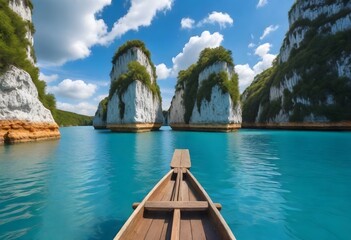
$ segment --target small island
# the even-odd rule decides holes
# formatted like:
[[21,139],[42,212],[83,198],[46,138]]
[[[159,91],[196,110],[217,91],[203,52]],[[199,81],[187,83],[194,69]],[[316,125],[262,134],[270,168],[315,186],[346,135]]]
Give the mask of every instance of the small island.
[[226,132],[236,130],[241,127],[241,114],[240,97],[238,83],[238,75],[235,73],[233,60],[230,51],[222,47],[215,48],[206,48],[200,54],[198,61],[187,69],[179,72],[175,93],[169,111],[169,124],[173,130],[213,131],[221,131]]
[[112,62],[113,66],[110,73],[111,83],[108,97],[102,100],[99,104],[98,109],[95,115],[93,122],[95,129],[100,129],[107,128],[113,131],[120,132],[142,132],[154,130],[158,130],[161,126],[163,122],[162,106],[160,90],[156,80],[156,70],[154,65],[151,60],[151,54],[146,48],[144,43],[138,40],[133,40],[127,42],[118,49],[113,58]]

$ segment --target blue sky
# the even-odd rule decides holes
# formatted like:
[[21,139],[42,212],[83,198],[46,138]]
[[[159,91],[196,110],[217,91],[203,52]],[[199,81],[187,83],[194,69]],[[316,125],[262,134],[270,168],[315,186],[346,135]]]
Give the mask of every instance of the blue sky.
[[33,19],[36,29],[34,44],[42,79],[47,82],[47,92],[55,94],[58,108],[88,115],[94,115],[99,101],[108,94],[110,80],[109,75],[112,57],[117,48],[128,40],[139,39],[143,41],[151,52],[152,61],[157,67],[158,81],[163,99],[163,108],[168,109],[173,95],[178,71],[183,69],[196,61],[199,53],[204,47],[215,47],[221,45],[232,51],[235,64],[235,69],[239,75],[239,83],[241,92],[250,84],[254,76],[270,66],[272,61],[278,53],[283,39],[288,27],[288,12],[294,1],[290,0],[204,0],[200,1],[160,0],[125,0],[121,1],[101,0],[48,0],[44,1],[34,0],[34,12]]

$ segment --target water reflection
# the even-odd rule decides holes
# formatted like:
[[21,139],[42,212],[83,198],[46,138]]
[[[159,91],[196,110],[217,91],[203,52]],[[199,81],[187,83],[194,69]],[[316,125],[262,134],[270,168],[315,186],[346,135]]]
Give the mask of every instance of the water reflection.
[[51,174],[54,157],[59,141],[48,141],[46,142],[41,142],[4,146],[0,146],[0,207],[0,239],[16,239],[24,236],[32,238],[40,225],[44,222],[40,214],[44,211],[46,205],[45,196],[49,189],[48,182],[48,176]]
[[[234,228],[238,225],[243,225],[246,227],[237,227],[241,230],[236,232],[237,237],[244,236],[251,236],[257,238],[257,233],[268,228],[276,238],[281,238],[285,235],[284,230],[284,225],[286,202],[282,194],[286,192],[283,188],[279,180],[281,174],[276,164],[280,159],[276,149],[276,143],[270,135],[249,131],[242,133],[235,138],[232,137],[228,139],[228,148],[232,166],[232,175],[230,180],[234,185],[234,197],[232,201],[235,207],[231,210],[237,212],[228,212],[229,216],[237,216],[237,218],[229,220],[233,223]],[[253,227],[256,231],[252,231]]]

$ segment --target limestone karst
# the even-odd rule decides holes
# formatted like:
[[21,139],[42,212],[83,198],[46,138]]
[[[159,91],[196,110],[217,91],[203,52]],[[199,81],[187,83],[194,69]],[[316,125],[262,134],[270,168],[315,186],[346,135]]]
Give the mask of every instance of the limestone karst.
[[113,66],[110,74],[111,84],[108,99],[104,100],[100,103],[93,122],[95,128],[104,128],[105,126],[113,131],[122,131],[141,132],[153,130],[158,130],[161,126],[163,122],[162,108],[160,91],[156,81],[156,71],[151,59],[150,53],[146,48],[143,42],[136,40],[127,42],[118,49],[113,58],[112,62]]
[[35,58],[33,47],[33,38],[34,28],[31,21],[32,11],[32,5],[30,0],[11,0],[9,1],[1,1],[1,24],[8,27],[1,27],[3,36],[8,36],[5,38],[1,38],[0,59],[0,144],[10,143],[24,142],[51,139],[56,139],[60,137],[58,126],[55,122],[50,111],[43,104],[44,101],[48,107],[52,104],[50,101],[55,99],[50,95],[46,95],[44,90],[45,84],[38,80],[38,69],[34,66]]
[[243,109],[243,127],[322,129],[351,129],[351,2],[342,0],[331,1],[325,0],[319,0],[307,1],[297,0],[289,12],[289,29],[284,40],[278,56],[272,67],[256,77],[252,83],[242,95]]
[[241,127],[241,108],[239,100],[238,77],[234,70],[234,66],[230,51],[222,47],[212,48],[208,48],[203,50],[200,55],[198,61],[187,69],[179,72],[175,93],[169,111],[169,125],[175,130],[223,131],[230,131],[235,130]]

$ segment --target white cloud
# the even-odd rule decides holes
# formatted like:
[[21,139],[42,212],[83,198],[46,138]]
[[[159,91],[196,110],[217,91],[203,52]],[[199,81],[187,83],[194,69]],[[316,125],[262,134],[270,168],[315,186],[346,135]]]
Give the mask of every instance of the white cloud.
[[131,5],[126,15],[117,20],[113,26],[111,32],[108,32],[108,28],[103,19],[99,19],[99,13],[107,6],[111,4],[112,0],[77,0],[73,1],[69,0],[48,0],[42,1],[38,0],[34,0],[35,10],[33,18],[36,29],[35,40],[35,47],[40,66],[58,66],[67,62],[88,57],[91,52],[91,47],[100,44],[107,44],[131,30],[137,30],[142,26],[149,26],[158,12],[171,9],[173,0],[151,0],[147,1],[131,0]]
[[255,54],[261,57],[262,57],[267,54],[270,51],[271,45],[272,44],[266,43],[263,44],[258,46],[255,51]]
[[265,29],[263,33],[260,38],[260,40],[262,40],[266,37],[271,33],[275,31],[279,28],[279,25],[271,25],[266,28]]
[[196,62],[198,58],[201,51],[206,48],[214,48],[219,46],[223,40],[223,35],[215,31],[212,35],[209,31],[203,31],[200,36],[192,36],[189,40],[184,46],[182,51],[177,56],[172,58],[173,65],[172,72],[172,76],[176,76],[180,70],[183,70],[187,68],[192,64]]
[[223,35],[215,31],[212,35],[209,31],[203,31],[200,36],[192,36],[189,40],[184,46],[181,52],[172,58],[173,67],[169,68],[163,63],[156,66],[157,74],[160,79],[164,79],[170,77],[176,77],[181,69],[182,70],[187,69],[189,66],[197,61],[201,51],[206,48],[214,48],[219,46],[223,40]]
[[200,20],[199,26],[200,26],[207,23],[214,24],[218,23],[220,27],[223,28],[227,27],[227,25],[231,26],[233,24],[233,20],[228,13],[225,13],[213,11],[212,13],[208,15],[209,16],[201,21]]
[[43,74],[45,73],[40,72],[39,79],[45,81],[47,83],[49,83],[57,80],[58,79],[58,75],[57,74],[47,75]]
[[126,15],[121,18],[114,24],[112,29],[110,33],[109,33],[101,39],[101,43],[105,44],[110,42],[116,38],[120,37],[127,32],[131,30],[137,31],[141,26],[147,26],[151,25],[151,23],[157,12],[164,12],[171,9],[172,4],[173,0],[150,0],[146,1],[136,0],[131,0],[131,6]]
[[99,95],[92,100],[99,102],[104,99],[104,98],[108,96],[108,94],[102,94],[104,95]]
[[256,44],[252,43],[249,43],[248,48],[253,48],[257,45]]
[[235,70],[239,77],[239,86],[240,92],[243,92],[250,84],[254,78],[255,74],[254,70],[250,68],[251,67],[247,64],[243,64],[245,65],[237,65],[235,66]]
[[111,0],[77,0],[73,1],[69,0],[47,0],[43,1],[35,0],[35,11],[33,16],[36,29],[35,40],[35,47],[37,56],[39,61],[39,65],[43,66],[48,65],[61,65],[68,61],[85,58],[90,55],[90,48],[94,45],[98,43],[100,38],[107,33],[107,27],[105,23],[102,19],[97,19],[97,13],[101,12],[104,7],[111,4]]
[[272,62],[276,57],[276,55],[272,54],[269,53],[271,49],[272,45],[268,43],[264,43],[264,44],[258,46],[255,51],[255,55],[259,56],[260,60],[251,68],[248,64],[240,65],[236,65],[234,70],[238,73],[239,77],[239,87],[241,92],[243,92],[247,86],[249,86],[256,75],[259,74],[265,70],[272,66]]
[[259,8],[265,6],[268,2],[268,0],[259,0],[259,1],[256,7]]
[[57,108],[63,110],[73,112],[80,114],[91,116],[94,116],[97,109],[97,106],[86,102],[82,102],[77,104],[73,104],[60,102],[57,102]]
[[160,80],[168,78],[170,76],[171,72],[172,69],[167,68],[167,67],[164,63],[160,63],[162,64],[156,65],[156,71],[158,78],[156,79]]
[[95,84],[87,83],[81,80],[77,80],[65,79],[60,83],[56,86],[49,86],[47,91],[65,97],[75,99],[85,99],[91,97],[95,92],[97,87]]
[[194,27],[195,21],[193,19],[189,18],[182,18],[181,21],[181,28],[184,29],[190,29]]
[[262,72],[273,65],[272,64],[273,61],[276,57],[276,55],[271,54],[267,54],[263,56],[261,61],[260,61],[255,65],[254,65],[253,69],[256,74],[256,75]]

